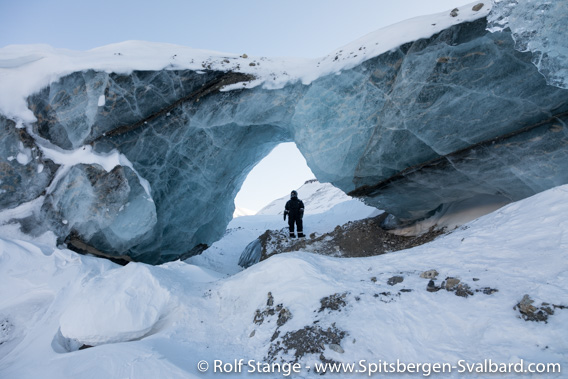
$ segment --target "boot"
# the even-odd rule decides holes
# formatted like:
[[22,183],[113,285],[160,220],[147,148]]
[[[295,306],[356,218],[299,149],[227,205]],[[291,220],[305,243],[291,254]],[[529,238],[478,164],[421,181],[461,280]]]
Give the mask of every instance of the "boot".
[[301,238],[305,237],[306,236],[302,233],[304,232],[298,232],[298,237]]
[[295,234],[292,232],[291,231],[289,235],[290,237],[291,238],[296,238]]

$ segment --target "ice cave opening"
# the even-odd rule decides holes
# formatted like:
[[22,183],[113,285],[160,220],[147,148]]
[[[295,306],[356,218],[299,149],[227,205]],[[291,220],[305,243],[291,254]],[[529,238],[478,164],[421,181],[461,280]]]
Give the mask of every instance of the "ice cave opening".
[[296,190],[308,180],[316,177],[308,166],[304,157],[294,142],[285,142],[276,146],[270,153],[257,163],[247,176],[235,198],[235,208],[234,217],[250,215],[255,214],[274,200],[288,195],[291,190]]

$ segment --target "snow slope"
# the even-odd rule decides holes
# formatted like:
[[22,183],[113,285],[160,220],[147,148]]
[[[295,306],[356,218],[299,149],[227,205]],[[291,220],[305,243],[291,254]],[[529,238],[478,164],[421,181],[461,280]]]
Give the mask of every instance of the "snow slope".
[[[568,367],[568,309],[556,309],[546,323],[525,322],[513,307],[528,293],[538,307],[543,302],[568,306],[568,186],[561,186],[509,205],[478,219],[427,245],[376,257],[341,259],[298,252],[276,256],[231,276],[179,261],[155,267],[133,262],[123,268],[104,260],[80,256],[55,246],[12,239],[6,228],[0,231],[0,378],[193,378],[218,376],[213,371],[214,359],[233,364],[235,359],[244,359],[243,373],[226,374],[222,377],[248,377],[247,360],[263,361],[276,329],[280,332],[274,344],[289,332],[300,330],[306,326],[339,329],[347,333],[337,347],[326,344],[323,353],[326,359],[348,363],[414,362],[449,363],[456,368],[443,377],[459,377],[460,359],[472,365],[488,359],[501,363],[559,363],[564,370]],[[426,292],[428,281],[419,274],[430,269],[438,270],[437,286],[446,277],[458,278],[470,286],[473,296],[463,298],[445,290]],[[253,323],[255,311],[266,309],[268,292],[293,316],[280,326],[269,315],[261,325]],[[231,227],[251,230],[276,225],[278,216],[237,217]],[[303,356],[299,361],[302,370],[290,377],[320,377],[313,370],[320,353]],[[344,293],[344,304],[336,310],[326,309],[320,312],[322,297]],[[202,359],[211,365],[206,374],[199,373],[197,366]],[[330,218],[327,212],[312,216],[312,223]],[[396,275],[403,277],[403,282],[390,286],[386,281]],[[488,295],[474,291],[493,287],[497,292]],[[92,349],[76,350],[84,342],[96,344]],[[291,351],[279,354],[279,359],[294,359]],[[467,375],[472,378],[494,376],[481,373]],[[557,373],[537,377],[564,377]],[[265,377],[282,377],[281,373]],[[234,238],[230,231],[225,238]]]
[[[267,230],[279,230],[288,228],[287,221],[283,220],[282,210],[288,198],[282,198],[274,201],[254,216],[248,216],[235,218],[229,223],[224,238],[214,243],[200,255],[188,258],[185,262],[228,274],[233,274],[242,270],[238,263],[241,254],[247,245]],[[318,182],[304,184],[299,190],[299,195],[305,203],[307,211],[304,217],[304,233],[308,236],[313,233],[320,235],[331,231],[337,226],[353,221],[375,216],[383,212],[366,205],[358,199],[352,199],[339,190],[329,184],[322,184]],[[304,194],[308,198],[303,198]]]
[[235,212],[234,210],[233,216],[234,218],[244,216],[248,216],[253,215],[256,213],[253,211],[245,208],[239,207],[235,207]]
[[[308,181],[297,190],[299,199],[303,201],[305,208],[305,215],[322,213],[330,209],[337,204],[352,199],[343,192],[329,183],[319,183],[316,179],[308,180]],[[272,202],[259,211],[257,214],[267,215],[270,214],[278,214],[282,216],[286,202],[291,198],[289,196],[285,196]]]

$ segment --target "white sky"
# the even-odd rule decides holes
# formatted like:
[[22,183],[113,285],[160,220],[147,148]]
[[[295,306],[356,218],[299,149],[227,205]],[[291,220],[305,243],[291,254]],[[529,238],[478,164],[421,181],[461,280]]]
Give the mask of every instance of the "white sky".
[[[305,160],[294,143],[282,143],[276,147],[273,151],[255,166],[248,176],[235,199],[235,204],[242,208],[248,209],[256,212],[274,200],[289,194],[292,190],[297,189],[304,184],[306,180],[316,178],[307,165]],[[300,192],[299,197],[302,197]]]
[[[397,22],[421,15],[441,12],[473,2],[469,0],[214,0],[158,0],[0,0],[0,47],[12,44],[47,44],[60,48],[86,50],[112,43],[130,40],[142,40],[177,44],[202,49],[234,53],[245,53],[252,56],[281,56],[320,57],[368,33]],[[288,193],[313,177],[303,158],[292,143],[277,148],[251,172],[236,200],[237,206],[257,211],[271,201]]]

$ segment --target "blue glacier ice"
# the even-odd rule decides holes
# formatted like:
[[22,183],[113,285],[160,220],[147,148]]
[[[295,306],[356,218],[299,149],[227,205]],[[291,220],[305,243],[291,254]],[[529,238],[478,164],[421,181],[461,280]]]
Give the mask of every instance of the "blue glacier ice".
[[238,265],[244,268],[247,268],[259,262],[261,258],[262,254],[262,243],[259,239],[255,239],[245,247],[239,258]]
[[[4,207],[12,206],[45,193],[45,200],[36,222],[44,229],[54,230],[62,241],[73,237],[105,253],[155,264],[179,258],[201,244],[210,244],[221,237],[234,212],[233,200],[250,169],[281,142],[295,142],[317,178],[396,216],[400,223],[416,221],[459,202],[491,198],[500,203],[517,200],[568,181],[567,145],[568,91],[555,79],[546,78],[534,63],[542,54],[529,49],[520,51],[514,32],[507,28],[489,30],[486,18],[449,27],[431,37],[410,42],[343,71],[320,77],[307,85],[294,81],[279,89],[239,86],[254,79],[250,74],[212,69],[143,71],[121,74],[90,70],[71,73],[28,98],[28,106],[38,120],[28,126],[29,138],[25,141],[68,151],[89,144],[98,155],[117,151],[132,163],[132,169],[121,165],[109,172],[93,163],[59,168],[53,164],[39,176],[27,198],[11,194]],[[20,137],[13,121],[0,119],[11,138],[1,149],[6,158]],[[35,159],[25,173],[17,165],[18,173],[2,177],[3,182],[32,179],[37,171]],[[237,84],[240,89],[221,91],[225,86]],[[142,181],[149,182],[150,194],[143,189]]]
[[0,115],[0,209],[12,208],[34,199],[43,194],[46,188],[53,178],[57,167],[52,161],[44,159],[42,153],[35,145],[33,140],[24,129],[16,127],[16,123]]
[[509,28],[518,50],[533,52],[532,61],[546,78],[549,84],[568,89],[568,68],[566,64],[568,57],[568,44],[565,30],[568,23],[568,2],[560,0],[547,1],[537,0],[494,0],[494,5],[488,18],[489,22],[489,29],[493,31],[500,31]]
[[[84,241],[102,251],[117,256],[148,238],[148,233],[155,225],[157,220],[155,204],[141,185],[137,176],[129,167],[117,166],[108,173],[101,166],[80,164],[72,167],[46,197],[41,210],[43,220],[48,220],[48,228],[54,231],[60,236],[78,235]],[[146,258],[131,254],[132,259],[142,260]]]

